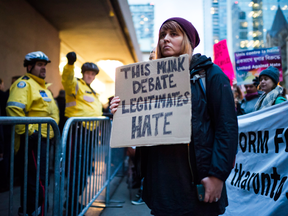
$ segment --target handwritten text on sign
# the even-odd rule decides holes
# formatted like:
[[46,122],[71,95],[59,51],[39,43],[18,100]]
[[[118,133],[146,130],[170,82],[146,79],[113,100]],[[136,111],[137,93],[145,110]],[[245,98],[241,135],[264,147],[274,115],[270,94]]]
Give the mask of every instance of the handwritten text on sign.
[[123,66],[116,69],[116,76],[115,95],[119,96],[121,100],[117,111],[114,115],[111,142],[111,147],[135,146],[169,144],[186,143],[190,142],[191,126],[191,98],[189,72],[189,60],[188,55],[183,55],[179,57],[174,57],[144,62]]

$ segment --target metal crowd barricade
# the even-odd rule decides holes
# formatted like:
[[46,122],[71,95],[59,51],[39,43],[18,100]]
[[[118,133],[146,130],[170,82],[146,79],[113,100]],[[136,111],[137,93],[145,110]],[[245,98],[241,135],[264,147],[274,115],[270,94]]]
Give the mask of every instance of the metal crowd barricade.
[[[28,127],[29,124],[38,124],[39,131],[38,129],[37,155],[37,159],[36,163],[37,165],[36,178],[35,211],[35,215],[38,215],[40,213],[38,207],[39,189],[40,167],[41,135],[41,124],[47,124],[47,137],[46,156],[45,179],[45,187],[48,192],[49,173],[49,155],[50,141],[49,137],[50,131],[50,124],[54,132],[55,142],[55,150],[54,173],[53,203],[50,207],[53,207],[52,214],[56,216],[59,215],[59,205],[55,205],[59,203],[60,195],[60,165],[61,145],[60,132],[57,124],[54,119],[47,117],[0,117],[0,124],[5,125],[11,125],[11,144],[10,167],[10,180],[9,203],[9,207],[8,214],[9,216],[14,214],[13,211],[15,208],[13,205],[13,193],[14,171],[14,156],[15,134],[15,125],[25,125],[25,136],[24,165],[24,184],[23,215],[26,215],[27,211],[27,188],[28,166],[28,146],[29,144]],[[45,209],[41,208],[42,214],[44,209],[44,215],[47,215],[48,207],[48,202],[49,194],[45,192],[44,204],[44,208]],[[18,206],[16,207],[18,210]],[[23,145],[23,143],[20,144]]]
[[[62,133],[62,157],[61,161],[62,165],[61,176],[61,189],[59,206],[60,212],[63,212],[63,208],[67,209],[64,215],[82,215],[91,207],[93,203],[103,191],[106,187],[105,204],[109,204],[110,182],[122,166],[123,162],[116,169],[112,175],[110,175],[111,157],[110,141],[111,127],[111,122],[109,118],[105,117],[72,117],[67,120]],[[119,205],[113,207],[123,207]],[[65,190],[65,184],[66,186],[66,193]]]

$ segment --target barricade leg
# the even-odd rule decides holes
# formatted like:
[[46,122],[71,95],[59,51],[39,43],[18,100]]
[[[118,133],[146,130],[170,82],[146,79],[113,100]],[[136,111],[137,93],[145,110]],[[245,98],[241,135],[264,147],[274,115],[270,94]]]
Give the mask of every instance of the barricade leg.
[[[74,117],[68,119],[64,127],[62,139],[63,159],[67,157],[67,159],[61,163],[66,163],[65,167],[62,166],[62,169],[66,169],[67,179],[66,213],[66,215],[70,215],[74,214],[83,215],[103,191],[106,189],[105,207],[123,207],[120,205],[109,205],[113,201],[109,200],[110,182],[123,165],[123,162],[116,168],[115,173],[111,176],[111,150],[109,146],[109,141],[111,130],[111,121],[107,118],[90,118]],[[62,171],[60,203],[63,199],[64,187],[64,176]],[[79,130],[71,129],[75,124],[79,126]],[[70,139],[67,140],[70,131]]]
[[[4,215],[38,215],[41,213],[45,216],[48,210],[48,201],[49,197],[48,193],[49,179],[49,172],[48,168],[49,160],[50,139],[49,136],[50,130],[48,129],[42,134],[41,129],[44,124],[52,126],[56,142],[55,146],[57,146],[55,156],[54,190],[53,191],[53,211],[52,215],[56,216],[60,215],[59,208],[59,200],[60,192],[59,188],[60,182],[60,162],[61,146],[59,129],[56,122],[52,118],[34,117],[0,117],[0,125],[11,125],[10,167],[10,178],[8,179],[10,183],[9,194],[9,206],[8,213]],[[14,173],[20,178],[20,207],[12,204],[15,203],[14,178],[15,180]],[[38,136],[29,135],[28,132],[31,128],[32,125],[34,132],[38,130]],[[44,133],[45,138],[41,137]],[[38,124],[38,128],[34,126]],[[46,133],[48,138],[46,138]]]
[[106,121],[107,122],[101,122],[103,123],[101,129],[102,133],[101,134],[102,147],[104,148],[104,152],[108,153],[107,154],[106,161],[107,170],[106,171],[106,178],[108,182],[106,188],[105,196],[105,200],[101,201],[100,199],[98,202],[98,200],[95,202],[101,203],[105,203],[104,205],[102,204],[98,205],[94,205],[91,207],[111,208],[121,208],[124,206],[120,204],[110,204],[113,203],[124,203],[124,201],[110,200],[110,183],[122,166],[122,163],[119,165],[112,176],[110,176],[111,174],[111,155],[110,140],[110,136],[111,126],[110,122]]
[[83,174],[84,170],[82,170],[84,164],[85,158],[85,143],[82,144],[83,131],[85,131],[81,125],[77,129],[78,123],[73,130],[72,135],[70,142],[71,145],[69,149],[70,153],[70,159],[66,162],[70,165],[68,167],[70,168],[68,178],[68,193],[66,206],[66,215],[72,216],[77,214],[82,211],[83,207],[82,203],[83,202],[79,203],[79,196],[83,194],[83,190],[86,185],[87,179],[85,173]]
[[[21,160],[25,162],[24,158],[28,158],[27,163],[27,168],[22,169],[27,172],[22,172],[21,177],[22,181],[21,186],[21,208],[19,209],[19,213],[27,212],[27,214],[31,214],[36,211],[36,207],[39,215],[41,211],[46,212],[45,207],[48,210],[49,203],[48,202],[48,196],[45,194],[48,193],[49,178],[49,174],[47,171],[47,148],[49,151],[49,144],[45,138],[41,138],[39,146],[37,141],[30,141],[27,150],[29,151],[24,151],[25,136],[21,136],[21,142],[20,149],[18,153],[21,154]],[[46,196],[46,201],[47,205],[48,206],[44,207],[44,202]],[[40,144],[42,148],[39,149]],[[25,188],[27,184],[27,189]],[[27,207],[25,206],[27,202]],[[34,204],[37,203],[37,206]]]
[[[9,201],[9,216],[13,214],[13,184],[14,180],[13,176],[14,172],[14,145],[13,146],[11,143],[11,150],[10,161],[10,184]],[[12,143],[14,144],[15,139],[14,135],[15,133],[15,126],[16,125],[12,126],[11,138],[11,142]]]

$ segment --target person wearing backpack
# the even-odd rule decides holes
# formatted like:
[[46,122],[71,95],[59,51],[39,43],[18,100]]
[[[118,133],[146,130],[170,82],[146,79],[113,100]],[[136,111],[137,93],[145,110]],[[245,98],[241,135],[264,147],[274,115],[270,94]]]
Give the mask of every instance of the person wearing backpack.
[[[213,64],[210,58],[200,54],[193,54],[194,49],[199,45],[200,39],[197,31],[193,25],[188,21],[179,17],[174,17],[165,21],[160,28],[159,35],[158,44],[156,48],[156,59],[175,56],[176,57],[187,53],[190,57],[190,66],[191,94],[192,105],[191,110],[192,114],[191,125],[191,142],[183,144],[151,146],[141,148],[142,174],[144,178],[143,195],[143,199],[147,205],[151,210],[151,215],[162,216],[189,216],[193,215],[198,216],[216,216],[225,212],[225,208],[228,204],[225,181],[232,169],[237,149],[238,129],[237,118],[234,105],[234,101],[229,79],[217,65]],[[120,102],[120,97],[115,97],[111,102],[111,112],[115,113]]]

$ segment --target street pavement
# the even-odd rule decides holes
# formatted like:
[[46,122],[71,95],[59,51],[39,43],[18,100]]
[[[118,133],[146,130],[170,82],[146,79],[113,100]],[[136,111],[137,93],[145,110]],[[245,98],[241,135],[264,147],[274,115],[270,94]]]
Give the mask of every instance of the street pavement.
[[[120,177],[115,176],[111,183],[111,199],[110,206],[117,205],[121,205],[121,208],[105,207],[103,203],[96,202],[101,200],[105,200],[105,189],[103,192],[97,199],[97,201],[93,203],[93,206],[99,206],[97,207],[90,207],[84,216],[145,216],[150,216],[150,210],[146,204],[139,205],[135,205],[131,204],[130,196],[130,192],[127,186],[126,180],[128,176]],[[0,215],[4,216],[8,215],[9,199],[9,191],[0,194]],[[13,215],[17,216],[17,211],[20,204],[20,187],[14,187],[14,202]],[[132,200],[137,198],[135,196],[138,190],[139,189],[131,189],[131,196]],[[52,209],[50,208],[47,215],[52,215]],[[122,203],[113,203],[114,199],[115,201],[119,201]],[[65,215],[65,211],[64,209],[63,215]],[[52,192],[50,196],[52,199]],[[52,191],[52,187],[50,191]]]
[[[120,203],[124,206],[121,208],[106,208],[101,212],[101,216],[150,216],[150,210],[147,206],[146,204],[139,205],[135,205],[131,204],[130,195],[129,189],[128,189],[126,181],[127,177],[125,176],[126,177],[122,178],[115,192],[112,196],[111,200],[120,201],[124,202],[125,203]],[[131,196],[132,200],[136,199],[135,195],[138,191],[138,189],[131,189]],[[118,203],[114,203],[110,202],[111,205],[116,204],[120,204]]]

